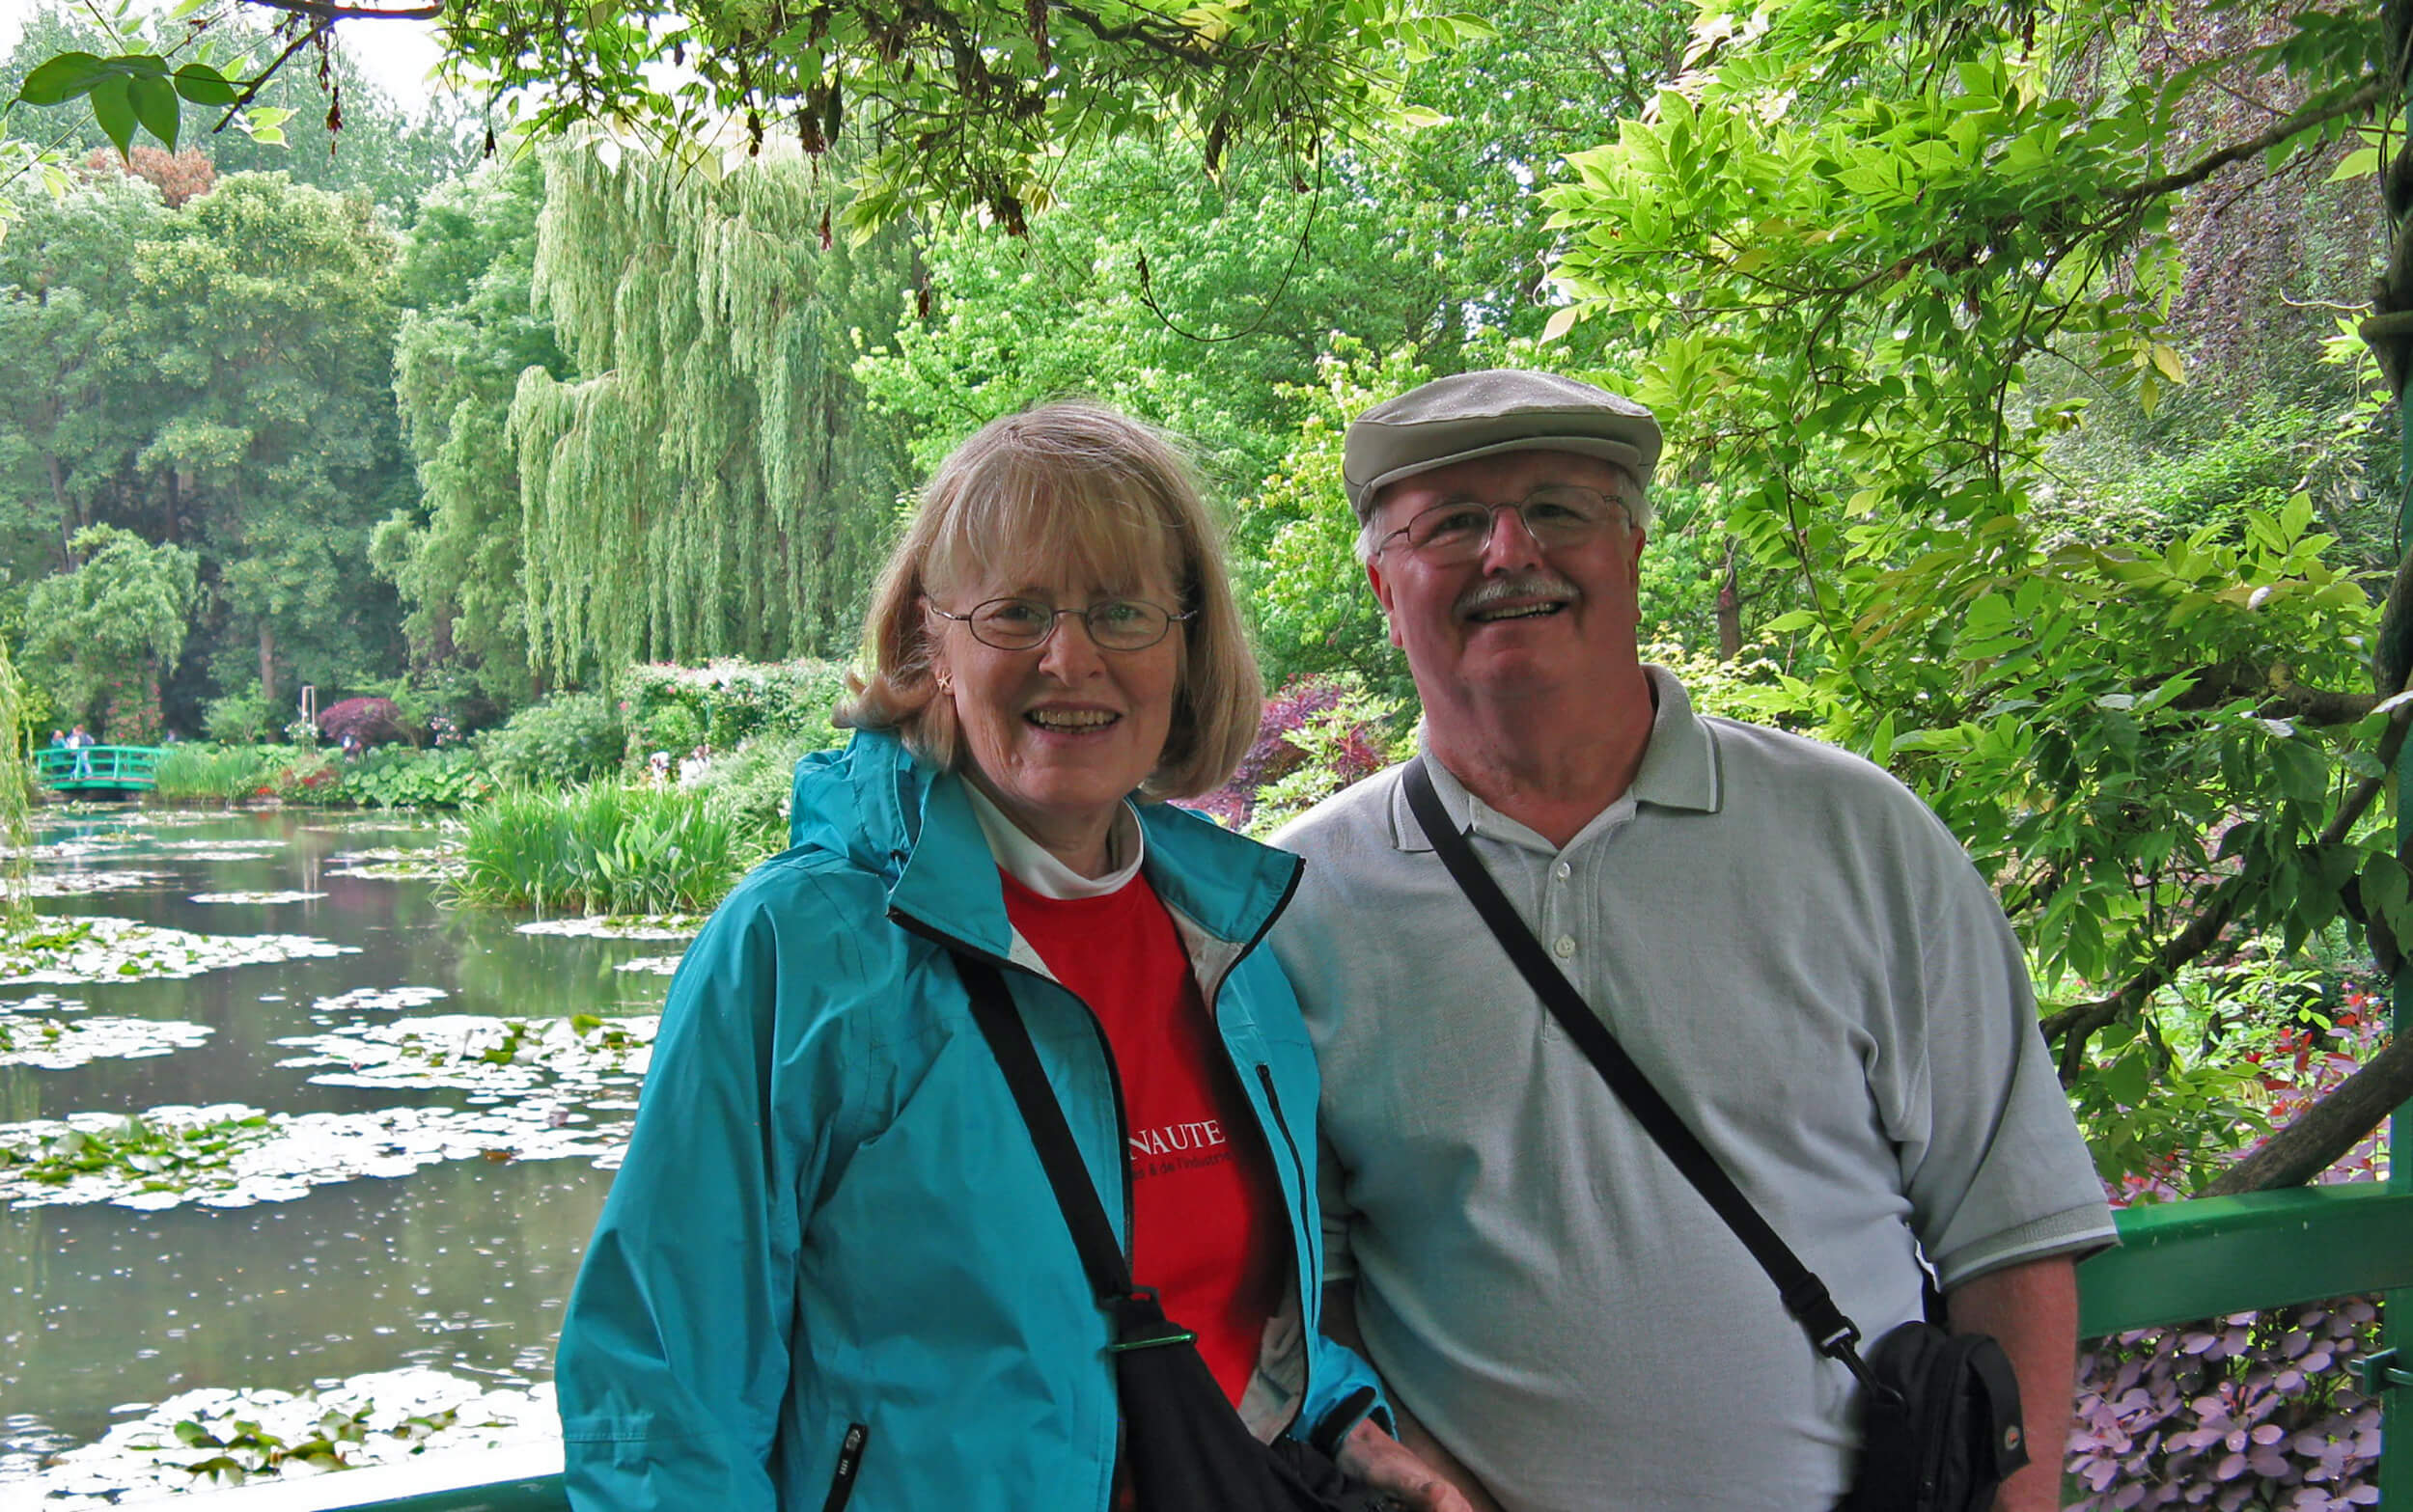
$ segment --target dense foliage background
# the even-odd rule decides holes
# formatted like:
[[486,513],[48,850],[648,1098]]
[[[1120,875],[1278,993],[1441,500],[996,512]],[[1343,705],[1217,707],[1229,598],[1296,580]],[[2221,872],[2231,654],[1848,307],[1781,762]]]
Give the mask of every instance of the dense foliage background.
[[[1186,435],[1222,503],[1275,702],[1250,777],[1212,805],[1231,823],[1285,813],[1400,748],[1413,696],[1350,554],[1337,453],[1349,415],[1426,377],[1485,364],[1550,365],[1640,395],[1669,423],[1646,606],[1649,637],[1712,706],[1858,749],[1915,785],[1971,848],[2032,950],[2061,1064],[2111,1178],[2195,1191],[2267,1121],[2250,1058],[2277,1033],[2325,1033],[2344,972],[2395,969],[2413,896],[2388,824],[2406,642],[2387,609],[2400,553],[2391,392],[2354,330],[2393,234],[2382,173],[2399,145],[2404,18],[2380,4],[1970,7],[1508,0],[1478,17],[1398,4],[1202,6],[1150,34],[1065,7],[941,9],[922,31],[682,0],[637,32],[547,33],[538,9],[484,0],[451,44],[494,83],[544,56],[576,85],[496,142],[489,104],[406,118],[319,48],[313,69],[262,69],[312,34],[218,3],[155,28],[89,8],[42,14],[0,72],[15,139],[52,147],[59,193],[16,187],[0,264],[0,622],[25,672],[32,727],[81,721],[111,738],[275,739],[315,698],[388,700],[380,740],[473,736],[492,781],[577,782],[747,754],[737,811],[775,830],[780,769],[811,740],[794,712],[739,731],[663,690],[715,657],[797,666],[794,705],[818,719],[914,479],[985,420],[1057,394],[1091,393]],[[217,79],[262,87],[226,131],[196,135]],[[669,48],[695,70],[667,94],[634,63]],[[942,117],[1003,107],[1021,134]],[[207,51],[208,79],[159,71]]]

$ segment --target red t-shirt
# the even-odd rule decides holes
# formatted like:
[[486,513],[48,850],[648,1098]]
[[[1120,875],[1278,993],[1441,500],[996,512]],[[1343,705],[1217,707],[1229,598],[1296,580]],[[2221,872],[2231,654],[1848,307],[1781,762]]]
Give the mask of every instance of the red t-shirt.
[[1273,1168],[1222,1039],[1206,1009],[1170,915],[1143,876],[1103,896],[1080,899],[1047,898],[1001,871],[1009,919],[1060,980],[1092,1008],[1105,1032],[1123,1092],[1131,1183],[1132,1273],[1136,1283],[1157,1288],[1167,1315],[1196,1333],[1198,1351],[1230,1400],[1238,1404],[1258,1359],[1264,1325],[1278,1306],[1291,1262],[1287,1214]]

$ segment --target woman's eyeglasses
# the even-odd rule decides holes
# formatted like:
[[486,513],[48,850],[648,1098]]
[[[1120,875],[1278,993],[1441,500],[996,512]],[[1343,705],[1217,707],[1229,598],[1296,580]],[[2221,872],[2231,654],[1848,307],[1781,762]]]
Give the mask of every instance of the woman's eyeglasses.
[[1106,650],[1134,651],[1151,647],[1164,639],[1173,623],[1193,619],[1196,611],[1175,613],[1143,599],[1102,598],[1083,608],[1056,608],[1033,598],[1005,597],[984,601],[964,615],[930,606],[932,612],[948,619],[965,623],[978,641],[995,648],[1013,651],[1034,649],[1047,643],[1063,616],[1080,618],[1093,644]]

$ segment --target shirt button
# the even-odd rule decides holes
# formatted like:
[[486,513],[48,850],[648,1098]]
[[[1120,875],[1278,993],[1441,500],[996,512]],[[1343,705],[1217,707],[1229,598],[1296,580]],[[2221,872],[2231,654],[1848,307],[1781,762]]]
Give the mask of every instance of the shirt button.
[[1554,942],[1553,948],[1555,954],[1562,959],[1570,957],[1575,951],[1576,944],[1572,937],[1562,935]]
[[1571,865],[1562,862],[1554,867],[1554,876],[1559,880],[1565,881],[1571,876]]

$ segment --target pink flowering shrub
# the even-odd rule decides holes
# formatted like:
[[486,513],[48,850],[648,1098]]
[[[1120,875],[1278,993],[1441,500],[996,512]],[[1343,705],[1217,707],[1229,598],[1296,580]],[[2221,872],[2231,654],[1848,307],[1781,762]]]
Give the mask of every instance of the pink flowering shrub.
[[[2377,1347],[2380,1310],[2373,1299],[2352,1298],[2094,1339],[2079,1360],[2079,1393],[2065,1466],[2073,1487],[2072,1512],[2115,1512],[2182,1506],[2228,1512],[2325,1512],[2376,1505],[2381,1408],[2359,1388],[2351,1361]],[[2349,982],[2333,1018],[2283,1026],[2244,1056],[2267,1098],[2268,1126],[2277,1129],[2349,1075],[2386,1041],[2375,1000]],[[2107,1183],[2116,1206],[2181,1197],[2183,1174],[2176,1161]],[[2376,1179],[2380,1136],[2376,1131],[2317,1178],[2321,1183]]]
[[351,736],[354,749],[412,739],[412,733],[398,705],[391,699],[372,697],[344,700],[327,707],[318,715],[319,728],[327,741],[341,746],[347,733]]
[[1229,783],[1210,793],[1183,804],[1229,827],[1262,834],[1326,796],[1373,775],[1404,756],[1408,748],[1391,732],[1398,706],[1368,695],[1353,676],[1306,674],[1293,678],[1266,700],[1258,735]]

